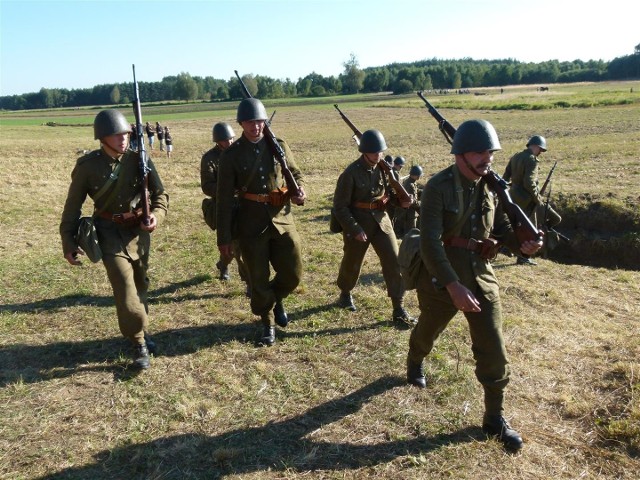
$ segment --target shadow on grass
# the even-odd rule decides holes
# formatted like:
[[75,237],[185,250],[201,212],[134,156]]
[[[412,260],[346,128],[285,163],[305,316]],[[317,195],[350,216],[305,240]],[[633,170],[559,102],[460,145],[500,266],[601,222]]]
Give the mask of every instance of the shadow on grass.
[[[73,294],[51,299],[44,299],[32,302],[17,304],[4,304],[0,305],[0,313],[28,313],[39,314],[43,312],[56,311],[61,309],[86,305],[90,306],[107,307],[115,305],[112,295],[100,296],[90,295]],[[211,280],[211,275],[198,275],[194,277],[180,282],[172,283],[166,286],[148,292],[149,304],[169,303],[190,300],[204,299],[213,297],[212,295],[198,296],[188,293],[178,296],[173,296],[169,298],[163,298],[164,295],[171,295],[185,288],[192,287]]]
[[[113,373],[116,379],[125,380],[140,374],[137,370],[130,368],[132,351],[128,341],[120,337],[74,342],[59,342],[42,345],[29,345],[17,343],[0,347],[0,386],[5,386],[16,382],[31,383],[66,377],[80,372],[97,371]],[[219,323],[154,332],[153,339],[159,349],[156,356],[173,357],[193,354],[200,350],[235,341],[253,344],[259,339],[262,329],[256,322],[235,324]],[[335,328],[319,329],[311,331],[278,329],[277,336],[280,343],[288,338],[303,338],[309,336],[332,336],[352,333],[357,330],[369,330],[378,328],[389,322],[376,322],[351,328]],[[316,313],[337,308],[333,305],[323,305],[300,311],[290,313],[291,326]],[[171,290],[162,288],[163,294]]]
[[311,409],[300,415],[277,422],[271,422],[259,427],[235,429],[212,437],[199,434],[187,434],[158,439],[147,443],[124,446],[96,453],[94,463],[65,469],[39,478],[43,480],[102,479],[124,478],[131,479],[155,478],[170,479],[215,479],[264,471],[279,471],[286,475],[319,470],[334,472],[370,467],[392,461],[402,456],[423,454],[451,444],[479,441],[485,438],[479,428],[466,428],[450,433],[381,442],[374,444],[320,440],[313,439],[322,436],[321,429],[327,425],[353,415],[375,396],[404,385],[404,380],[398,377],[385,376],[341,398],[329,401]]

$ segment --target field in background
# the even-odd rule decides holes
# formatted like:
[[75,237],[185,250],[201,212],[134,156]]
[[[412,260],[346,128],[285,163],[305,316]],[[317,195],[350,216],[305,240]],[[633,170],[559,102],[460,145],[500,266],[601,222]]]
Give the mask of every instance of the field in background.
[[[526,439],[525,449],[517,456],[506,455],[496,442],[486,442],[479,429],[482,406],[481,389],[474,376],[467,328],[462,317],[455,317],[426,364],[430,387],[420,392],[403,384],[409,331],[396,329],[389,321],[391,311],[376,255],[369,251],[354,298],[360,309],[355,314],[336,309],[335,279],[342,251],[341,238],[328,232],[328,213],[337,176],[357,155],[349,130],[332,106],[336,102],[360,129],[377,128],[384,133],[391,155],[401,155],[430,175],[452,162],[448,146],[417,95],[338,97],[311,102],[265,101],[268,112],[277,111],[272,130],[287,140],[306,178],[309,201],[294,212],[304,244],[304,283],[285,303],[292,321],[272,349],[257,349],[252,345],[257,327],[234,266],[230,283],[217,281],[215,236],[205,225],[200,212],[199,160],[211,144],[211,126],[219,120],[235,124],[235,103],[143,107],[144,120],[170,125],[176,150],[170,160],[157,151],[151,153],[170,195],[170,215],[154,235],[151,265],[151,331],[161,349],[150,370],[138,376],[127,369],[129,349],[119,335],[110,288],[101,265],[69,266],[62,257],[57,228],[72,169],[79,151],[96,148],[91,126],[42,126],[47,123],[90,125],[97,110],[0,113],[0,333],[0,404],[0,478],[157,479],[222,478],[515,478],[637,478],[640,474],[640,403],[638,399],[640,271],[540,260],[537,268],[516,268],[512,259],[500,256],[495,264],[502,289],[506,339],[513,373],[507,399],[507,416]],[[553,195],[601,198],[637,207],[640,178],[640,82],[630,83],[552,86],[548,93],[530,89],[488,91],[486,95],[426,96],[454,126],[469,118],[485,118],[496,126],[504,150],[495,157],[495,170],[502,173],[510,155],[521,150],[532,133],[547,136],[549,151],[542,156],[541,176],[558,160],[553,183]],[[597,99],[592,108],[502,108],[505,102],[547,105],[587,98]],[[418,315],[415,292],[407,293],[408,310]]]

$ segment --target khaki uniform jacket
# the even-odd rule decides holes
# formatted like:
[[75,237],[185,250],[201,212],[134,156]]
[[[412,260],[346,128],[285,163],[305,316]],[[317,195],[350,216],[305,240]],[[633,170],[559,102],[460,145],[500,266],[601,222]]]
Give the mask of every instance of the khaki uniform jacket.
[[525,211],[533,205],[538,205],[543,202],[539,195],[539,183],[538,174],[539,160],[528,148],[523,151],[513,156],[510,160],[505,170],[503,177],[506,181],[511,181],[510,193],[512,200]]
[[[138,166],[138,154],[128,150],[119,160],[111,157],[101,148],[79,158],[71,174],[71,182],[59,227],[64,255],[78,249],[75,239],[83,204],[87,196],[92,198],[100,190],[114,170],[118,162],[122,163],[118,177],[108,191],[101,195],[94,206],[96,210],[102,209],[116,187],[118,192],[108,206],[108,213],[122,213],[131,212],[139,207],[140,191],[141,187]],[[118,225],[109,220],[97,217],[95,223],[102,254],[109,254],[123,256],[136,260],[148,254],[150,243],[150,234],[138,227],[127,227]],[[156,216],[159,224],[164,218],[168,208],[168,197],[153,163],[149,158],[148,188],[150,199],[150,212]]]
[[[477,253],[461,248],[443,246],[443,237],[456,236],[481,240],[490,236],[504,241],[507,246],[513,250],[518,251],[517,240],[506,215],[499,206],[497,197],[482,181],[472,182],[461,174],[455,164],[435,175],[428,181],[422,194],[421,210],[420,247],[421,255],[432,282],[440,288],[454,281],[459,281],[472,292],[481,291],[489,301],[497,300],[499,293],[499,287],[490,261],[482,259]],[[470,214],[456,232],[452,231],[464,216],[471,197],[471,187],[480,188]]]
[[[217,216],[218,228],[217,245],[231,245],[234,236],[232,230],[234,196],[236,191],[257,194],[265,194],[286,186],[279,163],[270,150],[264,138],[254,144],[243,135],[224,151],[220,159],[218,174],[224,181],[217,183]],[[283,206],[275,206],[241,198],[237,215],[237,235],[239,239],[257,237],[270,226],[274,226],[280,234],[296,230],[291,209],[291,203],[288,199]],[[288,166],[300,187],[304,186],[304,180],[287,143],[280,139],[277,140],[285,152]],[[257,170],[251,175],[257,161]]]
[[222,150],[217,145],[204,154],[201,160],[200,171],[201,187],[204,194],[214,199],[216,198],[218,175],[218,169],[221,153],[222,155]]
[[378,224],[384,233],[393,235],[393,227],[390,219],[385,209],[362,209],[353,207],[355,202],[371,203],[381,199],[385,195],[386,186],[380,167],[369,167],[362,156],[349,165],[339,177],[336,186],[333,203],[334,214],[346,234],[354,237],[364,231],[370,238]]

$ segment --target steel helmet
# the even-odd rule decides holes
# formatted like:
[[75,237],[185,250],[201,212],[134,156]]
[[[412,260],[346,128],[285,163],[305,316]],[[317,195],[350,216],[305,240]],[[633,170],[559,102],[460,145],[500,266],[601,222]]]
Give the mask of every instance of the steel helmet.
[[360,140],[359,147],[359,152],[364,153],[376,153],[381,152],[387,149],[387,146],[384,138],[381,132],[377,130],[372,129],[364,132]]
[[423,175],[423,171],[422,167],[418,165],[415,165],[411,167],[409,174],[410,176],[414,176],[414,175],[419,177]]
[[406,162],[404,158],[401,156],[399,156],[394,159],[394,165],[403,166],[404,166]]
[[463,154],[469,152],[482,152],[486,150],[494,151],[502,149],[496,132],[494,128],[488,121],[482,120],[467,120],[459,126],[454,136],[451,151],[452,154]]
[[239,103],[237,111],[237,121],[239,122],[254,120],[267,120],[268,118],[265,108],[261,101],[255,98],[245,98]]
[[94,139],[100,139],[110,135],[125,133],[131,133],[131,125],[120,111],[113,109],[99,111],[94,120]]
[[219,122],[214,125],[212,131],[213,141],[217,142],[231,139],[235,137],[235,133],[232,128],[228,123],[223,122]]
[[546,151],[547,150],[547,146],[545,138],[539,135],[533,135],[529,140],[526,146],[528,147],[531,145],[536,145],[540,147],[542,151]]

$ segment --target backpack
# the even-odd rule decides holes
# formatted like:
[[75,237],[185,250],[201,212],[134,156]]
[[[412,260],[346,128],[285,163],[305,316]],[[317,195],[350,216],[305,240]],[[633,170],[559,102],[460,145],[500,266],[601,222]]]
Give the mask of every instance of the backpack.
[[405,285],[406,290],[411,290],[417,287],[420,272],[423,265],[422,259],[420,253],[420,230],[416,228],[412,228],[403,238],[399,248],[398,260],[402,277]]

